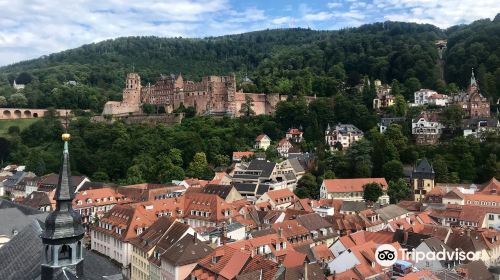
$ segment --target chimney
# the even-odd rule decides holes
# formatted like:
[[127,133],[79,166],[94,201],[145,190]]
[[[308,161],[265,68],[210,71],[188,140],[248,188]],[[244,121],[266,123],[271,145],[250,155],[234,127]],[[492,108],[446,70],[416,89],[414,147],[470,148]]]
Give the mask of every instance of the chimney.
[[194,243],[197,243],[197,232],[194,232],[193,239]]
[[468,238],[469,236],[470,238],[470,231],[471,231],[468,227],[466,230]]
[[282,235],[282,229],[280,226],[278,229],[278,235],[281,239]]
[[304,280],[308,280],[308,267],[307,262],[308,261],[304,260]]

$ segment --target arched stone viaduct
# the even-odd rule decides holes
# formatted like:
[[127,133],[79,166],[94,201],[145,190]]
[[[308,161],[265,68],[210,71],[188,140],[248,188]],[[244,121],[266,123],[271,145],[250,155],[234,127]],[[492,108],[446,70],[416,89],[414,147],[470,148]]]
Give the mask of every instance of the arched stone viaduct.
[[[19,108],[0,108],[0,120],[18,119],[22,119],[37,118],[45,116],[48,112],[50,110],[46,109],[39,109]],[[72,110],[60,109],[55,109],[56,113],[60,116],[65,116],[67,112],[69,115],[71,111]]]

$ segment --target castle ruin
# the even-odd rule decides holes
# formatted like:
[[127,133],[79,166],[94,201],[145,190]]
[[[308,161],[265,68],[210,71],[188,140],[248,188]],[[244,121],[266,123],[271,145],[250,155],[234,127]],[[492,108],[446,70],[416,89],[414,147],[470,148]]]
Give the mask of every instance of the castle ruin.
[[270,114],[274,113],[277,103],[287,99],[287,95],[280,95],[276,93],[265,94],[261,93],[245,93],[241,91],[237,91],[235,75],[227,76],[204,76],[200,82],[195,82],[186,80],[180,75],[161,75],[154,85],[141,86],[141,82],[139,74],[135,73],[129,73],[126,79],[125,88],[123,92],[123,101],[119,102],[115,101],[109,101],[104,105],[103,115],[126,115],[140,113],[142,104],[151,104],[164,107],[167,113],[171,113],[182,105],[186,107],[191,107],[195,108],[196,112],[201,115],[220,115],[239,116],[239,112],[247,96],[251,98],[253,102],[252,108],[256,115],[266,114]]

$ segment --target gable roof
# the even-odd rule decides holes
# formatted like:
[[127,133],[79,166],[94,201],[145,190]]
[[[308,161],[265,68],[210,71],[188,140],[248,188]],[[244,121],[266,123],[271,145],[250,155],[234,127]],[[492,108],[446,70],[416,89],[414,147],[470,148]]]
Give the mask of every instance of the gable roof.
[[207,194],[215,194],[219,196],[220,198],[225,199],[226,199],[233,187],[234,186],[228,185],[219,185],[209,184],[201,189],[201,192]]
[[407,210],[397,205],[390,204],[382,208],[376,209],[375,212],[380,215],[381,219],[387,221],[403,215],[405,215],[409,212]]
[[385,178],[357,178],[353,179],[327,179],[323,180],[323,184],[325,185],[327,192],[332,193],[356,192],[363,192],[363,186],[367,184],[373,183],[377,183],[381,185],[383,190],[387,190],[388,185]]
[[266,138],[269,139],[271,139],[265,134],[261,134],[256,137],[256,141],[260,142],[261,141]]
[[195,263],[209,254],[214,250],[209,246],[199,240],[198,240],[196,236],[189,235],[185,235],[183,238],[168,249],[162,254],[162,259],[168,261],[171,265],[176,266],[181,266]]
[[297,222],[299,223],[310,231],[317,230],[323,228],[331,228],[332,224],[327,221],[318,214],[316,213],[311,213],[309,214],[301,215],[296,218]]
[[152,248],[159,242],[161,238],[171,227],[176,221],[175,218],[167,217],[161,217],[154,222],[151,226],[138,236],[130,240],[130,243],[145,252],[149,251]]
[[278,202],[279,199],[288,198],[288,197],[292,197],[292,200],[296,200],[297,198],[293,192],[288,189],[281,189],[279,190],[275,190],[269,191],[266,193],[274,202]]

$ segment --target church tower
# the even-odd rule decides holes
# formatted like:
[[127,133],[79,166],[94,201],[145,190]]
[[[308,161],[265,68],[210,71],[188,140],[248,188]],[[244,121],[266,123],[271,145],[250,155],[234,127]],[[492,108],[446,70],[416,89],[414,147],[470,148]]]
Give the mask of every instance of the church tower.
[[415,201],[423,202],[426,194],[431,191],[434,187],[434,183],[435,173],[432,166],[425,157],[423,158],[413,170],[411,178],[414,194]]
[[61,274],[70,273],[78,277],[83,277],[83,252],[82,239],[84,235],[84,229],[81,222],[81,216],[72,207],[72,201],[74,197],[74,191],[71,183],[70,160],[68,146],[70,136],[67,132],[61,136],[64,143],[63,157],[54,199],[56,200],[56,209],[45,219],[45,229],[41,235],[42,241],[44,248],[42,253],[43,257],[41,268],[41,280],[57,279]]

